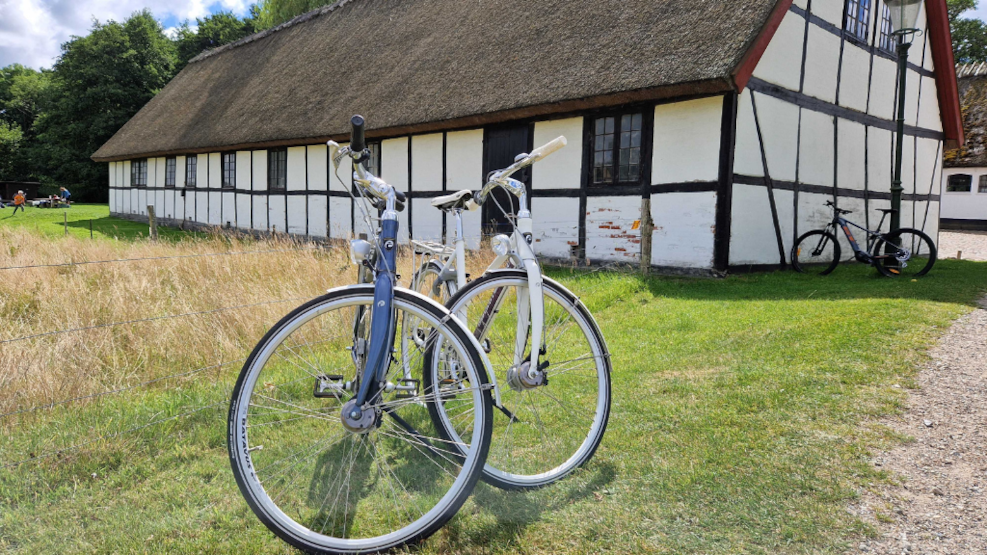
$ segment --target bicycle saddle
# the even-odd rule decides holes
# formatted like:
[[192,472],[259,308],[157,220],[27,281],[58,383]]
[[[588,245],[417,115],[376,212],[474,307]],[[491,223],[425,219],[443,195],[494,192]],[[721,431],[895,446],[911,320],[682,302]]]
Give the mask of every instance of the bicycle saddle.
[[437,197],[432,200],[432,206],[444,211],[448,211],[456,209],[461,209],[474,210],[479,207],[473,200],[473,192],[470,190],[462,190],[445,196]]
[[895,213],[899,211],[897,209],[893,209],[889,208],[887,209],[876,209],[879,211],[886,214],[891,213]]

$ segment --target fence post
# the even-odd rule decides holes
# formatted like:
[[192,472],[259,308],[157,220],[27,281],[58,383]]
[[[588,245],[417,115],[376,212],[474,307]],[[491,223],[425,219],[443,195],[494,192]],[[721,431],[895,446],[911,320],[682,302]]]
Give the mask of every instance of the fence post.
[[154,207],[153,205],[148,205],[147,208],[150,231],[150,237],[152,241],[157,241],[158,237],[157,226]]
[[652,253],[653,223],[651,213],[651,200],[650,195],[642,198],[641,211],[641,224],[640,228],[641,232],[641,250],[640,261],[642,274],[646,276],[651,272]]
[[63,217],[64,235],[68,237],[67,217],[67,212],[63,211]]
[[92,239],[93,237],[93,222],[91,218],[89,221],[90,238]]

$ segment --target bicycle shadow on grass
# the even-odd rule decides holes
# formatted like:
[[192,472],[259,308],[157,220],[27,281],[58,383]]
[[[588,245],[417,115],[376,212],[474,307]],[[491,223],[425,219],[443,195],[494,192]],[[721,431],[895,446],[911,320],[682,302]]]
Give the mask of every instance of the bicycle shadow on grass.
[[476,521],[465,523],[459,519],[454,519],[446,527],[448,544],[443,547],[452,552],[479,547],[495,546],[499,549],[523,546],[524,531],[530,525],[540,520],[544,514],[556,511],[570,505],[596,499],[600,492],[617,479],[617,467],[609,461],[590,462],[587,466],[557,483],[538,490],[528,491],[506,491],[482,482],[477,485],[472,496],[476,509],[474,513]]

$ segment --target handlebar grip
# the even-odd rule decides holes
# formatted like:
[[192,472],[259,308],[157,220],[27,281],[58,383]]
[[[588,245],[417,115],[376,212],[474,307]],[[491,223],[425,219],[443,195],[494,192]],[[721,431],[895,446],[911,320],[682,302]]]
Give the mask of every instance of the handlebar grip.
[[407,199],[406,195],[402,192],[395,189],[394,192],[395,192],[395,196],[397,201],[402,203],[406,203]]
[[567,139],[563,136],[561,136],[531,152],[528,156],[534,161],[538,161],[554,153],[567,145]]
[[351,119],[351,125],[352,129],[351,134],[351,142],[350,147],[352,151],[356,153],[361,152],[366,149],[365,132],[365,119],[359,115],[354,115]]

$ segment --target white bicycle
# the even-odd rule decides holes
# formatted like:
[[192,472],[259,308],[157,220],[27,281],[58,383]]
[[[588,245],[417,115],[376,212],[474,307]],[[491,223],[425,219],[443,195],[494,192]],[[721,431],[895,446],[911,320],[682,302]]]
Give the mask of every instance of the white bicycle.
[[[432,200],[432,205],[455,217],[455,235],[452,246],[415,241],[414,250],[424,256],[412,279],[411,289],[440,301],[473,333],[493,365],[488,374],[494,383],[494,404],[493,442],[482,474],[485,481],[503,489],[537,489],[559,480],[591,459],[602,439],[608,422],[611,399],[611,357],[596,321],[578,297],[556,281],[544,277],[532,247],[532,219],[525,185],[510,176],[566,146],[564,136],[528,154],[519,154],[512,166],[491,173],[481,191],[464,190]],[[493,236],[491,246],[497,257],[480,278],[467,281],[462,212],[479,208],[498,186],[519,198],[520,209],[516,215],[505,212],[514,227],[512,234]],[[444,399],[455,400],[462,380],[447,365],[448,357],[435,356],[427,362],[423,385],[427,390],[437,386]],[[460,445],[455,422],[444,410],[448,403],[429,404],[434,419],[452,445]]]

